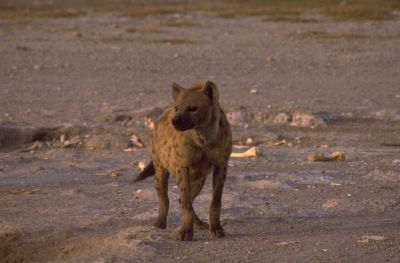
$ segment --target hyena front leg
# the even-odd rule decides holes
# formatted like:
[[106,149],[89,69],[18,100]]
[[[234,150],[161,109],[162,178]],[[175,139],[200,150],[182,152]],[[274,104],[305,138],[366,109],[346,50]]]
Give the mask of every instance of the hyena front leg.
[[[200,177],[202,178],[194,182],[192,180],[191,184],[192,202],[193,203],[195,199],[201,191],[204,185],[206,178],[206,176],[203,176],[199,175],[194,177]],[[203,221],[199,218],[194,210],[193,209],[194,223],[195,228],[202,230],[206,230],[209,229],[209,224]]]
[[221,202],[224,184],[226,179],[227,171],[227,164],[223,165],[215,165],[213,171],[213,191],[211,204],[209,210],[209,232],[212,237],[221,237],[226,236],[220,222]]
[[[202,189],[203,188],[206,178],[204,175],[204,178],[199,180],[196,182],[191,181],[191,190],[192,204]],[[197,215],[193,207],[193,215],[194,223],[194,227],[201,230],[208,230],[209,228],[209,224],[201,220]],[[181,199],[179,199],[179,203],[182,204]]]
[[159,166],[160,165],[155,165],[155,189],[156,189],[159,200],[159,213],[157,221],[153,225],[159,228],[164,229],[165,229],[167,224],[167,216],[169,208],[168,187],[168,181],[169,175],[168,171],[164,168]]
[[178,184],[180,191],[180,196],[182,208],[182,224],[176,236],[177,240],[184,241],[191,241],[193,238],[193,229],[194,217],[193,212],[191,192],[191,188],[189,174],[189,168],[178,168],[177,173]]

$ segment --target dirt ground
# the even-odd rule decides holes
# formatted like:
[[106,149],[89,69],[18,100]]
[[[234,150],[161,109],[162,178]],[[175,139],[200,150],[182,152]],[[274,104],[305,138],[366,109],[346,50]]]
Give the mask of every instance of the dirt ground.
[[[335,21],[313,12],[306,13],[307,22],[271,21],[256,17],[223,18],[211,13],[194,12],[155,14],[147,16],[127,16],[111,12],[96,12],[70,17],[23,17],[0,20],[0,262],[396,262],[400,261],[400,16],[389,20],[367,21]],[[157,199],[151,179],[135,184],[129,183],[139,171],[138,164],[150,161],[150,126],[164,108],[171,104],[170,85],[174,80],[184,86],[208,80],[214,81],[220,88],[222,104],[232,122],[235,146],[256,147],[257,157],[232,159],[223,197],[222,221],[228,236],[221,239],[211,239],[205,230],[195,230],[193,242],[175,242],[173,235],[180,222],[179,196],[174,180],[170,180],[169,194],[171,203],[167,230],[160,230],[151,226],[157,215]],[[194,204],[200,218],[207,219],[211,197],[210,179]],[[336,151],[344,152],[345,161],[318,162],[307,159],[312,154],[328,155]]]

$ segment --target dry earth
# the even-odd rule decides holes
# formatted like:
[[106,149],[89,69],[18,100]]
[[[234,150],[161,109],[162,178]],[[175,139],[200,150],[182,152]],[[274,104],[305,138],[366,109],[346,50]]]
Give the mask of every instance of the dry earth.
[[[129,17],[114,13],[95,13],[69,18],[22,18],[0,19],[0,262],[334,262],[400,262],[400,18],[378,21],[333,21],[312,13],[308,14],[314,22],[299,23],[264,21],[259,17],[222,18],[204,11],[139,17]],[[174,81],[186,86],[210,79],[219,85],[223,104],[233,125],[235,143],[257,146],[257,157],[232,159],[223,198],[222,220],[228,236],[217,240],[211,239],[206,231],[196,230],[194,242],[176,242],[171,237],[180,222],[178,195],[174,182],[170,181],[171,210],[167,230],[159,230],[151,226],[157,214],[157,199],[150,179],[134,186],[129,182],[138,171],[138,162],[149,162],[150,130],[148,126],[171,101],[169,84]],[[202,219],[206,219],[211,190],[209,181],[194,206]],[[315,153],[328,155],[336,151],[344,152],[346,160],[334,162],[315,162],[307,160],[309,155]]]

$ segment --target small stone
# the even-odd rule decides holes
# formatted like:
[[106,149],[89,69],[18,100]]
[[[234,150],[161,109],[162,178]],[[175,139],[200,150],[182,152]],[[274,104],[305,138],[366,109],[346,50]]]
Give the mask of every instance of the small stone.
[[322,206],[323,208],[328,209],[336,207],[339,205],[339,200],[335,199],[330,199],[326,201]]
[[273,121],[274,124],[285,124],[290,122],[291,120],[291,116],[286,113],[282,112],[280,113],[278,113],[275,117]]
[[76,32],[73,33],[74,36],[80,38],[83,36],[81,32],[76,31]]
[[28,51],[31,49],[29,47],[20,45],[17,45],[16,48],[16,50],[21,51]]
[[137,135],[133,134],[132,134],[130,138],[130,142],[131,142],[133,146],[141,148],[144,147],[144,143],[143,142]]
[[253,114],[250,115],[252,115],[252,119],[258,124],[264,124],[265,121],[268,117],[266,113],[261,111],[258,111]]
[[112,177],[116,177],[121,176],[121,173],[114,171],[112,172],[111,172],[110,176]]
[[81,144],[81,138],[79,137],[74,137],[69,140],[64,141],[63,146],[63,148],[65,148],[77,146],[80,144]]
[[302,127],[312,128],[321,127],[325,127],[328,125],[327,124],[324,120],[324,119],[319,116],[311,114],[309,114],[301,112],[294,112],[292,115],[292,120],[290,124],[291,126]]
[[284,246],[296,244],[299,242],[297,241],[286,241],[277,243],[276,242],[276,246]]
[[258,92],[257,89],[251,89],[250,92],[250,94],[256,94]]
[[34,65],[33,68],[35,70],[41,70],[42,67],[39,65]]
[[138,164],[138,168],[142,171],[144,170],[146,166],[143,162],[139,162]]
[[144,123],[146,127],[150,129],[154,129],[154,122],[150,119],[152,118],[144,118]]
[[247,138],[246,143],[248,145],[252,144],[254,141],[252,138]]
[[115,149],[122,150],[126,151],[126,150],[130,143],[129,139],[125,136],[118,134],[100,134],[98,135],[93,135],[85,140],[84,143],[85,148],[91,150],[106,150]]
[[230,124],[233,125],[246,125],[246,117],[244,113],[240,111],[235,111],[237,112],[231,112],[227,113],[227,118]]

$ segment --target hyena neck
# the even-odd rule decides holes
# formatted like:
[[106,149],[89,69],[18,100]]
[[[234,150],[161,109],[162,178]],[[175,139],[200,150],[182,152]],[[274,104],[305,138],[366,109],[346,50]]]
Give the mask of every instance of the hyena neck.
[[214,107],[211,117],[208,122],[207,122],[203,125],[194,129],[190,130],[191,135],[196,145],[200,147],[204,147],[209,145],[211,144],[217,139],[219,131],[220,114],[220,110],[219,107]]

